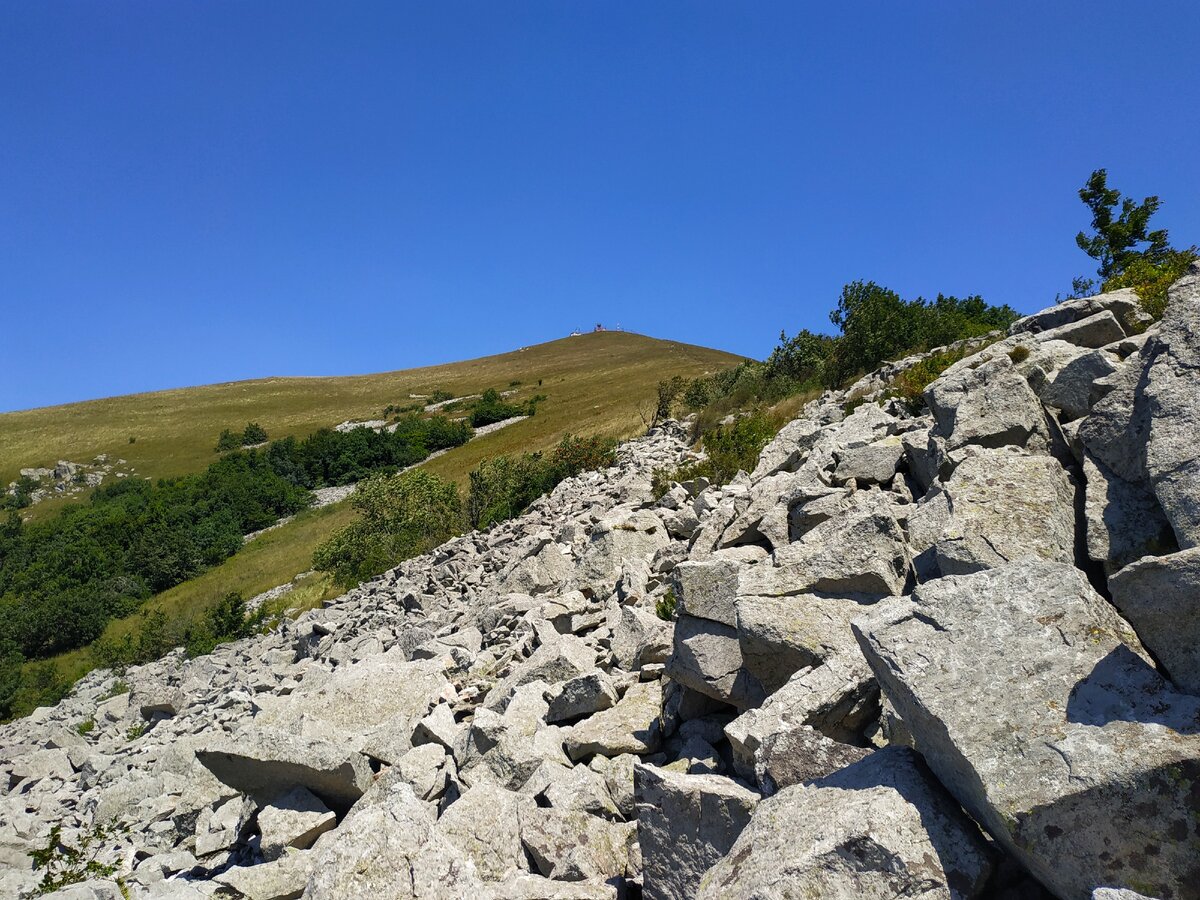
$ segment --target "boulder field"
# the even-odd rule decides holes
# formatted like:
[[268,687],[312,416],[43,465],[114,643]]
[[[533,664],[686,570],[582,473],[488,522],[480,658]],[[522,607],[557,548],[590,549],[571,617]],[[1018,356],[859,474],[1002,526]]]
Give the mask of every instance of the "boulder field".
[[729,485],[687,481],[655,497],[651,476],[694,458],[683,425],[670,422],[620,447],[618,466],[569,479],[515,520],[457,538],[272,631],[191,660],[177,653],[123,673],[93,672],[62,703],[0,728],[0,896],[31,897],[40,879],[28,855],[58,827],[70,847],[101,825],[96,859],[118,870],[54,893],[59,899],[512,898],[519,900],[782,898],[1200,898],[1200,267],[1172,286],[1165,318],[1150,324],[1128,290],[1058,304],[980,342],[927,387],[920,411],[887,395],[890,379],[920,358],[902,360],[807,405]]

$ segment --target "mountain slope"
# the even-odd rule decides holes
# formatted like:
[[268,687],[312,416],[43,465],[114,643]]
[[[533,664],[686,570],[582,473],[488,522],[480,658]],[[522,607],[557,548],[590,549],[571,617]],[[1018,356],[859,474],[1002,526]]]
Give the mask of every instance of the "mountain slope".
[[[85,462],[102,453],[126,459],[139,475],[158,477],[197,471],[214,460],[213,446],[220,431],[257,420],[273,438],[304,434],[345,421],[379,418],[386,405],[410,403],[409,395],[444,390],[461,397],[493,387],[502,391],[518,380],[519,399],[541,392],[549,397],[535,418],[504,439],[502,447],[528,449],[549,445],[566,431],[626,433],[640,424],[638,411],[653,395],[656,381],[679,374],[692,376],[736,364],[740,357],[720,351],[623,332],[605,332],[569,337],[494,356],[441,365],[361,376],[272,378],[160,391],[0,414],[0,482],[8,483],[25,467],[53,465],[59,459]],[[479,453],[492,453],[495,441],[471,448]]]

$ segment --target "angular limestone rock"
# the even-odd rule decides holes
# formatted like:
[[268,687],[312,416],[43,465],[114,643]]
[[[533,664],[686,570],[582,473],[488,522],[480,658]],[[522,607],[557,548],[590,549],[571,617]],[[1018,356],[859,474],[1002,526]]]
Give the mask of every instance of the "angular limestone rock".
[[884,690],[937,778],[1007,851],[1059,897],[1088,897],[1093,888],[1133,886],[1159,897],[1189,895],[1200,876],[1195,848],[1200,826],[1200,699],[1176,693],[1153,669],[1132,629],[1073,566],[1046,562],[1021,562],[969,575],[944,578],[918,587],[911,602],[893,602],[854,624],[860,643]]
[[521,838],[520,820],[536,807],[532,798],[491,785],[483,784],[471,788],[446,810],[436,825],[437,832],[472,860],[480,877],[488,881],[501,881],[511,876],[528,870]]
[[638,815],[637,829],[642,852],[644,896],[650,900],[691,900],[705,871],[727,853],[749,821],[760,796],[731,780],[715,775],[692,775],[673,772],[639,763],[635,768],[635,787]]
[[760,681],[746,669],[736,629],[713,621],[684,615],[675,623],[674,638],[674,650],[666,665],[666,674],[673,680],[684,686],[712,698],[742,708],[757,706],[767,695]]
[[737,631],[745,667],[771,693],[777,690],[798,670],[819,665],[832,655],[847,650],[858,656],[849,624],[870,606],[847,599],[810,594],[774,597],[737,597]]
[[896,521],[889,502],[882,493],[861,491],[854,494],[840,512],[807,531],[799,540],[777,549],[773,555],[773,565],[759,564],[742,569],[738,587],[738,595],[775,596],[819,592],[835,596],[868,599],[900,594],[904,586],[908,562],[904,536]]
[[657,750],[661,740],[659,716],[662,705],[662,688],[659,680],[634,684],[614,707],[597,713],[573,726],[565,736],[565,748],[572,760],[579,761],[596,754],[612,757],[627,753],[646,754]]
[[1200,433],[1200,265],[1193,263],[1189,273],[1170,288],[1167,310],[1157,332],[1146,341],[1137,355],[1130,358],[1117,374],[1108,379],[1114,389],[1096,405],[1079,427],[1079,440],[1117,476],[1129,482],[1149,484],[1173,530],[1181,549],[1200,545],[1200,455],[1196,451],[1196,435]]
[[1117,476],[1085,448],[1083,454],[1086,533],[1088,556],[1111,573],[1146,555],[1176,548],[1174,534],[1157,501],[1147,485],[1127,481]]
[[613,823],[580,811],[536,807],[520,820],[522,840],[541,876],[559,881],[587,881],[600,882],[624,875],[628,871],[630,863],[630,845],[636,836],[634,823]]
[[935,544],[937,565],[943,575],[964,574],[1022,559],[1042,559],[1073,563],[1075,542],[1074,486],[1068,473],[1053,457],[1028,454],[1012,448],[998,449],[969,448],[945,487],[950,513],[949,520]]
[[298,785],[305,787],[334,811],[346,811],[363,794],[371,782],[372,773],[366,757],[341,745],[297,736],[277,729],[248,726],[231,738],[222,738],[196,751],[196,758],[222,782],[238,791],[268,800]]
[[790,787],[763,801],[730,851],[705,874],[695,896],[701,900],[737,897],[892,898],[896,897],[969,898],[980,896],[993,866],[981,834],[907,748],[887,748],[815,783]]
[[1006,355],[1000,355],[973,367],[974,360],[964,360],[952,366],[927,388],[924,395],[937,422],[939,434],[946,439],[946,449],[950,451],[970,445],[992,448],[1007,446],[1021,447],[1040,453],[1048,450],[1050,437],[1043,407],[1024,377],[1017,372]]
[[257,818],[261,839],[261,851],[265,859],[269,861],[281,857],[288,848],[304,850],[310,848],[320,835],[335,827],[336,816],[322,801],[305,788],[299,786],[274,798],[258,812]]
[[1179,688],[1191,694],[1200,694],[1200,547],[1161,557],[1148,557],[1133,563],[1110,577],[1108,584],[1114,603]]
[[415,900],[422,898],[484,896],[484,885],[478,877],[473,863],[435,830],[433,812],[404,784],[394,784],[384,795],[373,798],[376,802],[355,809],[316,851],[311,874],[303,896],[307,900],[341,900],[351,897]]

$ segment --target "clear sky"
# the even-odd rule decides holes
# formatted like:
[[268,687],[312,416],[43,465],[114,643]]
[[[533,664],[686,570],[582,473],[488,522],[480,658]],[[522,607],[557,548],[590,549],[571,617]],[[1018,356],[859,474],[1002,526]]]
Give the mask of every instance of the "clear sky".
[[764,357],[782,330],[829,329],[828,314],[844,281],[873,278],[906,296],[974,293],[1032,312],[1093,267],[1072,238],[1089,220],[1075,193],[1092,169],[1103,165],[1120,191],[1164,198],[1158,220],[1178,245],[1200,242],[1200,69],[1194,1],[1145,3],[958,0],[854,3],[581,0],[369,3],[227,0],[9,2],[0,11],[0,409],[265,375],[373,372],[478,356],[555,338],[598,323]]

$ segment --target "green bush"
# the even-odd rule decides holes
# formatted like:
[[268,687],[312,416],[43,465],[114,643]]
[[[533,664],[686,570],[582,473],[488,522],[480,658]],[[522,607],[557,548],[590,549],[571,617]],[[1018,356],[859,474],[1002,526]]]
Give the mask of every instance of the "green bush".
[[1156,320],[1161,318],[1166,308],[1170,285],[1187,273],[1190,264],[1200,256],[1195,248],[1181,251],[1168,250],[1161,261],[1155,262],[1145,257],[1139,257],[1130,262],[1124,270],[1103,283],[1102,290],[1107,292],[1124,288],[1133,288],[1137,293],[1144,309]]
[[434,474],[418,469],[395,475],[377,475],[361,483],[351,502],[360,515],[360,519],[336,533],[316,550],[313,558],[314,568],[331,573],[339,585],[350,586],[381,573],[401,561],[429,550],[456,534],[461,528],[462,507],[456,486]]
[[656,601],[655,608],[656,616],[660,619],[668,622],[674,620],[677,607],[677,597],[672,589],[668,589],[665,593],[663,597]]
[[211,653],[219,644],[251,636],[257,631],[258,617],[247,617],[245,600],[239,592],[230,592],[213,607],[207,611],[200,622],[184,630],[182,642],[190,658]]
[[268,441],[268,435],[265,429],[256,422],[247,423],[242,435],[241,442],[243,446],[255,445]]
[[893,380],[886,391],[885,396],[899,399],[914,414],[918,413],[926,404],[923,391],[949,367],[977,350],[959,349],[933,354],[905,370]]
[[469,418],[470,423],[473,428],[477,428],[515,417],[529,414],[527,406],[508,403],[504,402],[497,391],[489,388],[474,405]]
[[[51,829],[44,847],[29,853],[36,871],[44,871],[37,889],[38,895],[51,894],[68,886],[89,880],[111,878],[118,870],[117,864],[102,864],[97,860],[106,845],[122,828],[114,821],[108,824],[97,824],[80,835],[77,845],[71,845],[62,839],[62,824],[55,824]],[[123,883],[118,878],[118,885],[124,889]]]
[[721,485],[729,483],[740,471],[752,472],[757,465],[759,453],[778,431],[778,425],[762,412],[739,417],[732,423],[718,426],[703,435],[702,444],[707,458],[682,467],[658,482],[660,487],[673,481],[681,482],[700,477],[708,479],[710,483]]
[[615,440],[596,436],[584,438],[567,435],[548,453],[528,453],[517,456],[499,456],[485,461],[469,474],[469,489],[466,504],[466,522],[472,528],[481,529],[520,514],[537,498],[551,490],[560,482],[584,471],[604,468],[615,464]]

